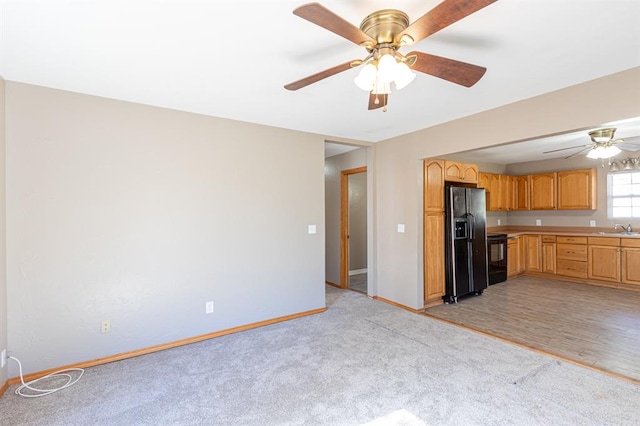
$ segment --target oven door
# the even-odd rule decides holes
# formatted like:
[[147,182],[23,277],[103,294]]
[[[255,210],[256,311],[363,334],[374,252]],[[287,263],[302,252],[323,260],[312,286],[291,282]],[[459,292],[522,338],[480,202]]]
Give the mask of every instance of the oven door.
[[490,285],[506,281],[507,275],[507,238],[487,238],[488,257],[488,276]]

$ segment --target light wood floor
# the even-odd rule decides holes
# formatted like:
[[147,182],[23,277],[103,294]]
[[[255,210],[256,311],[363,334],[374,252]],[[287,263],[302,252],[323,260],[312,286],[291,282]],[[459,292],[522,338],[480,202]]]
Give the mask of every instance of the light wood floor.
[[490,286],[482,296],[472,296],[460,299],[458,304],[440,305],[427,309],[425,314],[461,325],[600,370],[629,378],[640,383],[640,292],[599,287],[531,277],[519,277],[503,283]]

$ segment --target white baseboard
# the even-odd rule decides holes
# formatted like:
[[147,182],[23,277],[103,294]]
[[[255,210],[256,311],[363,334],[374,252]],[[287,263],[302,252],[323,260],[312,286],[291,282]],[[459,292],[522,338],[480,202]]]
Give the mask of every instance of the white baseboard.
[[358,274],[367,273],[368,269],[366,267],[365,269],[351,270],[349,272],[349,276]]

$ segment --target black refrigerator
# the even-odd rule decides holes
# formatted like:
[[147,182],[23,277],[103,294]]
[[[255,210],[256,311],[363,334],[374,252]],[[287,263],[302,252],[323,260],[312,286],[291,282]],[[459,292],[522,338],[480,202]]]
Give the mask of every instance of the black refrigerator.
[[481,188],[472,188],[449,186],[445,188],[445,235],[446,291],[444,298],[445,302],[449,303],[458,301],[458,297],[470,294],[480,295],[488,286],[488,270],[486,228],[486,203],[485,190]]

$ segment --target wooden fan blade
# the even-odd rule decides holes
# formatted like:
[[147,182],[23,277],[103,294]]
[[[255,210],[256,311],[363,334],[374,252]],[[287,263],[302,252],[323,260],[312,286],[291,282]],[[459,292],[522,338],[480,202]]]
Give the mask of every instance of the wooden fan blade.
[[[384,107],[387,105],[388,101],[388,94],[376,94],[370,93],[368,107],[369,110],[372,110]],[[378,101],[378,103],[376,103],[376,98]]]
[[450,25],[497,1],[498,0],[444,0],[444,1],[408,26],[403,32],[399,34],[396,40],[401,40],[406,35],[410,36],[413,40],[411,44],[416,43],[425,38]]
[[289,90],[297,90],[331,76],[347,70],[352,68],[351,65],[354,61],[351,61],[344,63],[325,70],[288,84],[283,87]]
[[467,87],[473,86],[486,73],[486,68],[463,62],[458,61],[451,59],[415,51],[407,54],[406,57],[416,56],[417,60],[411,68],[415,70]]
[[585,145],[581,145],[564,148],[553,150],[543,152],[543,154],[558,152],[562,151],[567,150],[578,148],[583,148],[590,147],[594,144],[587,144]]
[[371,37],[355,26],[318,3],[309,3],[296,8],[292,13],[334,33],[356,44],[371,47],[376,46],[376,40]]

